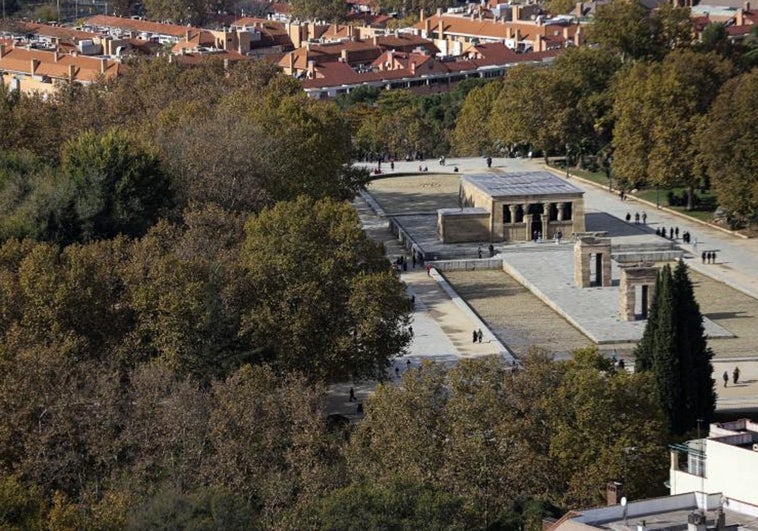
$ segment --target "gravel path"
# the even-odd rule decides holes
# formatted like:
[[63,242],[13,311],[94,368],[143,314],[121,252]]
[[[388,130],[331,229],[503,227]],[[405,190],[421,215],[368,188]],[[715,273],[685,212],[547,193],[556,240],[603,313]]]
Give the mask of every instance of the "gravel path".
[[448,272],[443,274],[455,289],[481,317],[488,325],[492,332],[518,356],[524,356],[532,345],[563,356],[574,349],[592,345],[591,341],[511,277],[502,271],[493,270]]
[[710,319],[733,333],[737,337],[722,339],[713,339],[708,342],[714,352],[716,358],[730,358],[755,357],[758,352],[758,301],[717,281],[696,272],[690,269],[690,277],[693,283],[696,298],[700,305],[701,312]]

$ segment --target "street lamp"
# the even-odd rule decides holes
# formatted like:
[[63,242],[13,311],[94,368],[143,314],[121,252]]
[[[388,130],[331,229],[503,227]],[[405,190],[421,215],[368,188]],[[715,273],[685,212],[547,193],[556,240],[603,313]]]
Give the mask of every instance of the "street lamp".
[[566,150],[566,158],[565,162],[566,168],[566,177],[570,179],[569,168],[569,145],[567,142],[565,146]]
[[613,192],[612,179],[612,162],[613,158],[610,154],[607,159],[607,167],[609,183],[609,192]]

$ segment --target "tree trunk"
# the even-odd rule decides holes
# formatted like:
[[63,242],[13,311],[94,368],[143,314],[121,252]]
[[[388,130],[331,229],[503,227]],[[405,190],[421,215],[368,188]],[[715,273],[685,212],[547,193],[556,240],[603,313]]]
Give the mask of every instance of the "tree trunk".
[[690,185],[689,185],[687,189],[687,202],[686,211],[690,211],[694,209],[694,186]]

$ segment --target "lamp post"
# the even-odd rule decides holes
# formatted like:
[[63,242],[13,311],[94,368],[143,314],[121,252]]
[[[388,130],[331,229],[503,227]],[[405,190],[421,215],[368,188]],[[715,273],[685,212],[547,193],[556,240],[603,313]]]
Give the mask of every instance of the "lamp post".
[[613,192],[612,179],[612,162],[613,158],[611,154],[607,160],[608,175],[609,183],[609,192]]
[[656,208],[659,209],[660,209],[659,202],[659,187],[656,183]]
[[567,142],[565,146],[566,150],[566,158],[565,162],[566,168],[566,178],[570,178],[569,169],[569,145]]

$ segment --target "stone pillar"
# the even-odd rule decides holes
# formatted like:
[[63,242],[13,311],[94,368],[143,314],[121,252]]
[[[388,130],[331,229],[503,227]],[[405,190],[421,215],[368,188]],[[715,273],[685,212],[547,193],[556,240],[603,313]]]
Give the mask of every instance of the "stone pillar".
[[526,236],[525,241],[530,241],[532,238],[532,217],[529,213],[530,204],[525,202],[522,206],[523,210],[523,220],[525,224],[525,232]]
[[542,235],[544,240],[547,240],[552,237],[549,228],[549,222],[550,204],[550,202],[543,203],[543,213],[541,214],[542,230]]
[[557,210],[557,221],[563,221],[565,205],[565,203],[561,202],[560,202],[556,204]]
[[508,206],[510,213],[511,218],[511,223],[515,223],[518,205],[510,204]]

